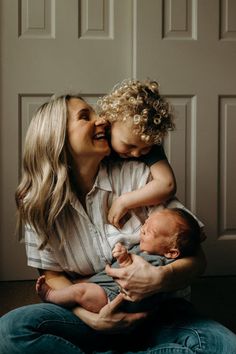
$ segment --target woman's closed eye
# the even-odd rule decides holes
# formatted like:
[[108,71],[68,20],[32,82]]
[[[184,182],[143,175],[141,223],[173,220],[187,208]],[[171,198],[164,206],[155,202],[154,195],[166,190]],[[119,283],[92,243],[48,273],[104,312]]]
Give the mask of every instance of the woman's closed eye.
[[90,115],[91,113],[89,109],[84,109],[80,111],[79,114],[78,119],[81,120],[81,119],[84,120],[89,121],[90,119]]

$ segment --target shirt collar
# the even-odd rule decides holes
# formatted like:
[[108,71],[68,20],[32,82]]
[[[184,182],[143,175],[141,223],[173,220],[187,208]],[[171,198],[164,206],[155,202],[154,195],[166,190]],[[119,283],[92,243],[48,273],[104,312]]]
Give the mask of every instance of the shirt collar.
[[[108,173],[106,165],[101,163],[95,182],[92,189],[91,190],[88,194],[92,194],[96,188],[110,192],[112,192],[112,187]],[[76,195],[71,191],[70,200],[71,205],[72,205],[76,210],[78,206],[78,202],[79,202]]]
[[111,192],[113,190],[112,187],[108,174],[107,167],[105,164],[101,164],[99,170],[98,174],[97,176],[92,190],[94,190],[94,188],[97,188],[102,189],[106,191],[110,191]]

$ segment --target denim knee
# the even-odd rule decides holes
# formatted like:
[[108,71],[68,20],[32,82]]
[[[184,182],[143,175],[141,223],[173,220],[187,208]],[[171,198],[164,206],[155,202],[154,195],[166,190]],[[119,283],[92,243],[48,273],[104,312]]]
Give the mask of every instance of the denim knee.
[[77,332],[81,321],[69,311],[53,304],[37,304],[25,306],[12,311],[3,316],[0,320],[0,334],[2,339],[0,342],[0,354],[31,353],[52,353],[57,347],[57,353],[62,353],[67,352],[68,354],[81,353],[78,347],[73,342],[74,338],[78,337]]
[[215,354],[223,354],[236,353],[236,335],[231,331],[227,328],[219,323],[212,320],[208,320],[204,319],[205,320],[199,320],[194,328],[195,328],[197,332],[201,342],[201,349],[198,353]]
[[164,353],[168,354],[173,353],[212,354],[236,354],[236,335],[227,328],[217,322],[203,318],[197,317],[186,320],[180,319],[167,325],[160,325],[156,328],[152,327],[151,331],[152,335],[149,338],[150,345],[148,351],[143,352],[149,352],[155,354]]

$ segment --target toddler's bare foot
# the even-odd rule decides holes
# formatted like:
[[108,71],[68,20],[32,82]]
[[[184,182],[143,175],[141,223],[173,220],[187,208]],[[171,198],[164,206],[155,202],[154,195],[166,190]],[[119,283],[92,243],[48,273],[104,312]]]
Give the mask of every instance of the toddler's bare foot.
[[51,288],[47,285],[45,276],[43,275],[37,279],[36,286],[36,291],[39,296],[42,299],[40,300],[46,301],[44,302],[50,301],[50,294]]

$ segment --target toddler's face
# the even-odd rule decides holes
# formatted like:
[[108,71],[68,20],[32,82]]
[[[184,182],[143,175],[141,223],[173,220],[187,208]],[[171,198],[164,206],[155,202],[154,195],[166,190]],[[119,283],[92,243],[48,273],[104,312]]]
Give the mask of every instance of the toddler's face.
[[151,149],[152,145],[148,145],[148,144],[141,140],[140,136],[134,133],[134,125],[123,122],[117,121],[112,124],[111,129],[111,143],[113,150],[117,152],[121,158],[125,158],[134,157],[136,158],[142,155],[146,155]]

